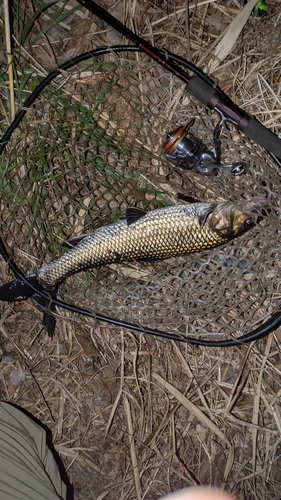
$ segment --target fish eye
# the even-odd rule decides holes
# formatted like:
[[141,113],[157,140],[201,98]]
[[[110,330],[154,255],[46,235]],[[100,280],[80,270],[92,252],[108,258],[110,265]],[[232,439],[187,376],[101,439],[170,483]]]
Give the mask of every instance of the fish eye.
[[251,218],[249,218],[245,220],[244,223],[245,226],[249,226],[253,224],[253,219]]

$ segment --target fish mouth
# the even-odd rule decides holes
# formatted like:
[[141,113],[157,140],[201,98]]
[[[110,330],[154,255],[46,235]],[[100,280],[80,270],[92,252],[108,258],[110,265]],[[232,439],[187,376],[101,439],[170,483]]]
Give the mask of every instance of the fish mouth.
[[270,211],[270,205],[267,199],[260,195],[247,200],[243,201],[239,204],[239,208],[245,215],[249,213],[249,217],[253,217],[253,225],[262,221],[264,216],[268,215]]
[[230,239],[242,234],[252,228],[263,219],[263,216],[268,214],[269,204],[265,197],[261,196],[258,196],[247,200],[243,200],[235,203],[227,202],[220,205],[208,216],[209,224],[212,230]]
[[263,220],[264,216],[267,216],[270,210],[270,206],[268,200],[263,196],[257,196],[250,199],[248,199],[234,205],[233,214],[235,222],[233,224],[233,230],[234,236],[239,236],[237,235],[242,234],[252,228]]
[[247,200],[245,200],[240,203],[239,204],[239,208],[244,212],[254,213],[258,213],[262,212],[262,214],[265,209],[269,209],[270,207],[268,200],[264,197],[260,195]]

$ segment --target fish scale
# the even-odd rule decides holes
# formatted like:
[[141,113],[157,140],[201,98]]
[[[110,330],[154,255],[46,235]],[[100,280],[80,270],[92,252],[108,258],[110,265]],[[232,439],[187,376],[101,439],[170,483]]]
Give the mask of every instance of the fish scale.
[[140,211],[141,216],[131,224],[125,219],[107,226],[98,228],[94,233],[90,234],[80,241],[77,246],[67,252],[54,261],[41,268],[37,274],[38,281],[43,287],[50,290],[55,288],[67,277],[79,271],[92,267],[96,267],[117,262],[164,259],[194,252],[219,245],[228,241],[233,235],[217,231],[211,227],[211,220],[206,219],[204,224],[200,224],[200,217],[206,212],[223,211],[230,203],[198,203],[189,205],[182,205],[153,210],[147,213]]
[[[220,245],[243,233],[255,225],[249,213],[254,209],[268,206],[267,201],[261,197],[256,197],[248,201],[242,200],[236,204],[230,202],[200,203],[174,206],[153,210],[147,213],[140,209],[130,208],[126,210],[126,219],[99,228],[91,234],[74,238],[69,241],[67,246],[73,247],[67,252],[35,272],[27,275],[24,280],[19,278],[4,284],[0,288],[0,300],[9,302],[25,300],[33,295],[44,311],[43,324],[49,335],[53,335],[56,320],[54,315],[55,307],[53,300],[56,296],[59,285],[68,277],[78,272],[89,268],[117,262],[164,259],[195,252]],[[48,291],[49,298],[40,296],[40,291]]]

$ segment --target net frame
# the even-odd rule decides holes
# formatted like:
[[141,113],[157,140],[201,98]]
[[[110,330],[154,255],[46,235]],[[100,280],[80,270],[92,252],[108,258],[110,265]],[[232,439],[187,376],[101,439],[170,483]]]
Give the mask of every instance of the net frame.
[[[144,58],[144,62],[140,63],[138,56],[137,60],[132,60],[128,61],[121,58],[121,72],[118,73],[118,69],[114,61],[110,60],[103,63],[103,72],[105,64],[107,66],[107,70],[110,69],[109,73],[112,77],[112,74],[117,75],[117,79],[112,83],[111,77],[109,77],[109,86],[113,95],[108,100],[107,105],[113,105],[114,99],[114,91],[116,94],[116,84],[126,89],[128,93],[128,89],[132,99],[137,98],[137,102],[141,102],[142,108],[145,112],[150,111],[152,115],[152,119],[151,119],[146,122],[147,118],[144,114],[142,115],[143,121],[140,118],[140,113],[137,113],[139,123],[137,119],[134,123],[136,128],[133,131],[130,126],[132,116],[129,115],[127,116],[123,114],[123,122],[119,128],[114,121],[114,116],[110,118],[107,113],[104,109],[99,109],[99,115],[97,119],[97,123],[99,124],[101,130],[100,134],[96,139],[97,142],[100,141],[97,146],[99,149],[99,159],[101,156],[101,152],[108,161],[108,165],[112,164],[112,158],[114,158],[114,162],[118,164],[118,166],[122,165],[123,173],[124,171],[124,165],[130,168],[132,173],[134,168],[143,168],[143,155],[147,161],[148,157],[151,161],[149,172],[149,176],[143,176],[146,178],[142,180],[141,189],[139,190],[138,197],[142,195],[145,201],[144,203],[143,208],[147,208],[148,204],[153,206],[153,208],[160,205],[165,206],[171,202],[176,202],[176,196],[175,198],[177,188],[183,188],[184,190],[188,190],[188,194],[196,195],[197,198],[201,196],[197,193],[202,194],[202,185],[200,185],[203,177],[197,175],[192,171],[183,172],[176,168],[172,167],[161,160],[161,164],[159,168],[159,153],[155,157],[154,152],[154,148],[158,146],[158,152],[163,142],[158,140],[158,137],[154,144],[153,141],[151,145],[151,131],[155,134],[157,133],[157,129],[161,124],[162,130],[162,139],[170,127],[171,130],[174,119],[174,124],[178,123],[178,121],[186,119],[186,100],[188,100],[189,110],[189,117],[194,116],[197,121],[196,125],[197,135],[201,133],[207,129],[209,132],[209,138],[211,137],[212,129],[214,122],[213,116],[208,116],[202,115],[202,110],[200,110],[201,114],[200,113],[199,120],[197,114],[199,108],[197,104],[192,101],[192,99],[188,98],[184,95],[183,89],[176,83],[170,75],[166,73],[161,69],[150,63]],[[213,337],[218,333],[222,333],[221,330],[229,336],[231,336],[238,330],[242,332],[246,329],[249,329],[250,321],[255,320],[253,321],[259,322],[262,318],[267,316],[268,303],[274,311],[273,305],[268,298],[268,293],[269,281],[276,272],[275,276],[278,277],[278,269],[273,271],[269,271],[267,266],[263,266],[263,273],[260,279],[267,279],[264,284],[264,287],[254,290],[254,292],[250,291],[249,295],[253,296],[252,300],[251,305],[255,305],[257,302],[257,295],[262,291],[261,298],[262,296],[263,308],[260,303],[259,311],[255,317],[255,313],[252,314],[248,312],[251,311],[251,307],[247,307],[247,314],[244,307],[244,311],[242,305],[244,301],[245,297],[242,292],[241,297],[240,306],[244,315],[242,325],[237,323],[237,316],[232,320],[232,324],[226,325],[225,319],[223,319],[220,325],[221,317],[221,313],[214,313],[211,309],[213,305],[214,301],[211,301],[211,308],[207,306],[201,307],[202,316],[209,315],[207,322],[204,323],[203,317],[198,316],[198,308],[194,307],[194,306],[198,299],[197,297],[193,300],[192,305],[188,307],[188,311],[195,310],[195,314],[197,314],[194,324],[194,329],[193,333],[195,337],[194,339],[194,343],[200,343],[204,345],[204,341],[201,337],[201,333],[203,329],[205,336],[206,332],[210,333],[211,337]],[[252,260],[256,261],[258,250],[260,243],[255,243],[259,240],[257,239],[249,242],[246,246],[246,250],[241,248],[237,242],[233,242],[230,253],[226,258],[225,253],[225,246],[219,249],[219,254],[216,250],[209,252],[203,254],[202,260],[198,259],[194,262],[193,261],[194,266],[189,269],[189,273],[184,279],[184,285],[182,288],[186,287],[189,282],[190,277],[198,276],[198,267],[205,270],[210,267],[215,263],[217,267],[221,270],[225,270],[224,267],[229,269],[226,270],[231,272],[225,273],[232,277],[238,275],[238,283],[239,279],[243,281],[245,277],[245,269],[244,265],[245,259],[245,255],[251,255]],[[255,153],[258,153],[258,159],[266,162],[263,168],[260,163],[257,168],[254,162],[251,162],[248,168],[248,172],[250,172],[252,179],[250,185],[249,183],[241,189],[241,185],[237,188],[237,181],[233,183],[234,179],[231,179],[231,183],[232,185],[230,197],[227,198],[233,201],[236,199],[238,191],[243,196],[248,196],[248,192],[251,191],[253,196],[256,192],[257,186],[258,184],[262,189],[263,194],[267,194],[268,198],[272,200],[275,196],[278,187],[276,181],[274,181],[272,173],[269,176],[267,170],[269,168],[275,172],[275,176],[278,176],[278,169],[274,165],[269,159],[265,159],[265,156],[262,151],[255,151]],[[224,151],[225,157],[225,161],[233,161],[233,157],[241,158],[246,158],[249,151],[252,151],[252,146],[249,141],[242,138],[237,132],[230,127],[229,129],[225,129],[222,138],[222,148]],[[177,271],[177,274],[171,275],[167,274],[166,264],[161,263],[157,263],[154,265],[150,265],[149,270],[153,269],[156,273],[157,279],[162,279],[160,287],[164,288],[163,287],[163,283],[166,279],[166,289],[165,296],[167,291],[171,294],[174,290],[174,285],[167,285],[167,278],[169,283],[172,280],[174,284],[176,280],[181,281],[182,286],[182,274],[185,270],[186,260],[182,263],[182,259],[178,259],[176,265],[174,265],[173,269],[178,266],[179,271]],[[159,329],[154,327],[155,323],[158,324],[159,316],[163,322],[163,313],[161,307],[163,306],[158,307],[158,311],[155,315],[154,320],[150,326],[148,322],[151,320],[151,312],[156,309],[155,305],[147,307],[147,302],[145,306],[149,312],[142,310],[142,315],[147,318],[148,326],[144,326],[142,320],[139,325],[133,325],[131,319],[131,318],[135,319],[134,314],[130,317],[126,316],[119,322],[122,326],[126,325],[131,328],[135,326],[137,330],[142,331],[148,331],[151,333],[157,334],[157,330],[159,333]],[[186,331],[181,331],[183,330],[182,325],[178,325],[174,326],[174,317],[171,317],[171,321],[168,325],[172,330],[171,334],[173,339],[179,340],[183,340],[185,341],[189,339]],[[149,102],[149,106],[147,106],[147,102],[145,102],[145,98],[147,98],[150,89],[147,81],[143,81],[143,76],[140,78],[141,73],[139,67],[143,64],[142,70],[146,77],[148,73],[147,68],[149,67],[151,72],[153,72],[149,74],[154,86],[154,92],[150,93],[154,96]],[[127,87],[124,82],[124,74],[122,74],[122,63],[124,67],[128,62],[131,73],[133,67],[138,68],[135,72],[134,76]],[[214,188],[212,180],[204,177],[204,190],[207,194],[209,199],[211,199],[216,195],[216,191]],[[165,106],[162,110],[162,122],[160,118],[159,109],[163,105],[164,99],[160,100],[159,94],[161,98],[161,91],[162,93],[164,88],[166,93],[166,94],[170,99],[168,110],[169,111],[168,120],[165,114]],[[14,163],[16,155],[18,155],[18,149],[16,149],[16,154],[13,148],[9,148],[9,158],[6,164],[4,169],[6,174],[10,174],[11,171],[10,167],[12,164],[14,169]],[[74,81],[75,88],[79,87],[79,85],[84,85],[80,78],[81,72],[77,68],[77,61],[73,79],[73,74],[66,78],[64,74],[64,79],[67,83],[70,80]],[[147,276],[146,271],[144,271],[138,263],[137,269],[129,270],[130,274],[132,270],[140,283]],[[52,256],[55,248],[54,241],[50,241],[46,246],[46,241],[39,249],[42,256],[44,252],[51,252]],[[229,194],[229,184],[230,180],[226,175],[227,182],[225,185],[221,185],[219,194],[221,199],[226,199],[226,193]],[[145,294],[149,288],[150,293],[153,293],[153,289],[155,292],[155,281],[151,280],[150,282],[146,281],[144,285],[140,285],[145,292]],[[115,194],[113,205],[114,203],[114,210],[116,207],[125,208],[122,200],[116,198]],[[213,282],[209,280],[209,283],[207,280],[207,287],[203,288],[203,293],[201,297],[204,302],[204,294],[210,294],[210,282],[213,286]],[[135,285],[135,281],[130,290],[130,296],[132,301],[129,307],[132,311],[132,305],[135,301],[134,289]],[[19,205],[23,202],[21,198],[20,200],[17,193],[17,197],[13,201],[13,210],[9,210],[10,215],[15,213],[13,211],[15,205]],[[125,270],[122,279],[125,280],[126,291],[128,291],[129,281],[127,274],[128,274],[128,266]],[[112,323],[112,318],[108,318],[104,313],[99,315],[90,312],[89,314],[100,319],[105,320],[109,319]],[[277,315],[273,315],[273,316],[270,320],[270,328],[274,328],[279,317],[277,312]],[[140,81],[139,85],[141,89],[140,93],[136,96],[137,93],[134,89],[138,88],[133,86],[136,82],[136,74]],[[43,144],[46,142],[47,138],[46,134],[51,133],[50,128],[46,127],[45,130],[45,135],[43,134],[41,138]],[[114,142],[115,150],[109,147],[109,152],[105,150],[108,146],[107,140],[109,135],[110,140]],[[33,184],[33,186],[36,181],[37,180],[31,177],[34,175],[34,171],[27,166],[27,170]],[[7,185],[2,186],[2,192],[10,188],[12,192],[13,182],[12,176],[9,179],[10,184],[7,189]],[[19,178],[21,179],[26,178],[26,172],[22,170],[22,165],[17,168],[20,173]],[[9,134],[9,130],[7,132],[2,140],[2,146],[6,147],[7,152],[7,138]],[[132,144],[134,141],[138,141],[138,149],[135,151],[131,149]],[[8,231],[6,243],[11,247],[13,245],[13,241],[9,240],[9,236]],[[41,104],[40,112],[38,113],[44,114],[46,101],[45,103]],[[212,320],[216,326],[217,331],[214,331],[213,325],[210,322],[210,315],[214,314]],[[58,76],[61,72],[54,72],[51,79],[50,74],[48,84],[53,78],[53,77]],[[129,160],[124,157],[128,154],[128,147],[131,154],[133,152],[132,156]],[[118,181],[120,184],[120,177],[118,174],[118,168],[117,170],[117,174],[115,170],[115,178],[114,182],[116,182],[116,178],[118,177]],[[36,99],[40,94],[43,86],[41,83],[41,88],[37,89]],[[140,306],[139,301],[135,307],[138,315],[140,310]],[[157,179],[157,175],[162,181],[163,175],[165,178],[165,182],[159,182],[159,180],[155,181],[155,176]],[[4,222],[9,225],[9,232],[13,224],[8,222],[8,217]],[[95,277],[95,283],[101,280],[99,273]],[[112,289],[110,289],[107,296],[107,300],[113,294]],[[150,191],[149,195],[146,200],[145,200],[145,196],[148,190],[148,183],[149,185]],[[271,294],[274,294],[275,288],[273,283],[270,290]],[[66,82],[65,89],[67,94],[70,95],[71,91],[67,88],[67,84]],[[123,96],[121,99],[122,104],[126,104],[126,98]],[[226,147],[227,142],[232,140],[230,149]],[[86,106],[84,109],[89,109],[89,104],[86,98],[85,102]],[[135,181],[137,182],[134,175],[131,176],[130,182]],[[62,191],[63,190],[67,191],[67,180],[63,187]],[[67,63],[67,65],[63,65],[62,72],[67,70],[66,66],[71,63]],[[112,47],[109,51],[111,56],[115,53]],[[167,87],[167,81],[169,85],[169,93],[167,93],[167,89],[165,89],[165,83]],[[276,205],[274,202],[274,214],[273,219],[276,215]],[[38,235],[38,228],[34,229],[36,238]],[[95,293],[94,299],[97,301],[99,293]],[[116,152],[116,143],[119,149],[121,145],[121,151]],[[86,277],[86,282],[91,280],[88,273]],[[17,214],[17,220],[21,217],[24,218],[24,215]],[[224,282],[229,285],[229,289],[231,289],[231,282],[229,281]],[[104,215],[103,221],[107,222],[107,214]],[[68,218],[71,214],[71,209],[66,213]],[[150,302],[152,297],[148,298],[146,295],[145,300]],[[115,115],[119,113],[121,110],[115,109]],[[75,128],[79,130],[79,124],[75,123]],[[84,200],[88,195],[88,193],[83,193]],[[106,131],[106,140],[105,142],[103,132]],[[102,85],[106,84],[102,75]],[[24,192],[24,197],[28,196],[29,192]],[[35,243],[35,239],[30,239],[30,243]],[[97,68],[94,68],[94,74],[97,75]],[[85,207],[80,207],[79,210],[85,211]],[[233,293],[230,293],[230,300],[233,299]],[[172,107],[175,107],[175,103],[177,107],[176,113]],[[58,301],[58,305],[64,306],[62,302]],[[169,334],[169,332],[160,332],[164,334],[164,336]],[[152,185],[154,189],[156,185],[156,192],[153,193]],[[80,283],[85,286],[85,280],[83,284],[83,277]],[[118,313],[121,310],[117,308],[114,312]],[[29,148],[29,144],[25,143],[25,148]],[[86,209],[90,211],[92,207],[87,206]],[[262,334],[266,334],[264,329],[262,326]],[[224,341],[219,341],[218,345],[222,345]],[[159,186],[163,186],[164,185],[165,189],[159,189]],[[88,70],[88,66],[87,69],[83,68],[82,73]],[[148,129],[150,133],[148,142],[148,137],[147,133]],[[81,229],[81,224],[78,224],[79,232]],[[47,175],[47,172],[43,172],[43,177]],[[48,226],[46,232],[49,235],[48,230],[51,226]],[[30,234],[26,233],[26,237],[30,238]],[[33,161],[32,158],[28,157],[28,161]],[[71,229],[75,229],[75,224],[73,224]],[[276,252],[276,248],[272,250],[275,255]],[[117,282],[114,277],[111,282]],[[29,102],[25,106],[27,109],[29,106]],[[17,145],[19,141],[19,136],[17,136]],[[101,198],[105,200],[103,192]],[[58,249],[58,242],[56,242],[56,249]],[[104,301],[104,296],[100,302],[100,304]],[[135,187],[139,188],[138,184],[134,184]],[[80,57],[79,61],[84,59],[80,55]],[[122,145],[124,150],[124,144],[125,146],[125,151],[122,151]],[[165,318],[165,323],[167,323],[167,315]],[[143,122],[147,125],[143,128]],[[57,164],[53,167],[57,170]],[[174,97],[175,90],[176,88],[176,97]],[[57,87],[55,90],[57,98]],[[113,321],[116,324],[119,320]],[[190,328],[190,323],[188,323],[188,328]],[[58,182],[57,186],[61,189]],[[201,193],[199,188],[198,190],[199,185],[201,188]],[[96,224],[101,225],[100,221]],[[24,136],[24,127],[22,133]],[[115,276],[119,275],[117,270],[116,272],[117,274]],[[3,208],[5,213],[6,207]],[[157,89],[155,92],[155,84]],[[105,103],[103,101],[103,106],[105,106]],[[62,238],[60,234],[60,242]],[[103,281],[102,284],[102,289],[104,289],[103,286]],[[145,92],[142,91],[145,87]],[[47,207],[48,212],[50,207]],[[170,91],[172,87],[173,92]],[[21,119],[24,118],[22,114]],[[210,260],[210,253],[212,256]],[[121,212],[117,215],[120,216]],[[116,58],[116,55],[112,56]],[[158,73],[162,71],[162,74]],[[122,85],[120,83],[120,77],[121,81]],[[155,121],[153,123],[153,117]],[[36,136],[35,138],[35,144],[36,142]],[[104,140],[105,144],[102,144]],[[140,172],[138,169],[138,175]],[[151,182],[151,176],[153,180]],[[192,262],[193,256],[190,262]],[[71,309],[75,311],[75,308]],[[217,328],[218,324],[220,328]],[[79,187],[81,188],[81,183]],[[41,189],[43,187],[40,185]],[[74,280],[77,278],[75,276]],[[180,333],[178,336],[178,331]],[[250,340],[253,338],[251,336]],[[168,179],[169,185],[167,182]],[[131,189],[131,186],[128,188]],[[130,201],[130,198],[127,199]],[[15,255],[12,256],[15,258]],[[117,285],[120,287],[120,284]],[[74,114],[75,116],[76,110]],[[128,135],[128,131],[130,132]],[[42,162],[42,158],[40,161]],[[133,202],[136,200],[132,200]],[[84,309],[84,313],[86,312]],[[208,340],[205,342],[209,342]],[[46,122],[46,115],[45,120]],[[112,176],[112,169],[111,174]],[[230,308],[230,301],[229,306]],[[29,138],[30,141],[30,135]],[[231,312],[230,315],[231,318]]]

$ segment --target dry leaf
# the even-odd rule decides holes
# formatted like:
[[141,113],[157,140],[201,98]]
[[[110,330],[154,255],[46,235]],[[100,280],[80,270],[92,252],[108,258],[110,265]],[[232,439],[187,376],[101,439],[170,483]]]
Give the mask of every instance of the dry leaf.
[[90,357],[100,358],[100,355],[96,348],[95,348],[90,340],[83,336],[78,334],[76,334],[76,337],[84,353],[85,354]]
[[71,28],[69,34],[73,37],[80,37],[88,33],[90,30],[92,24],[90,20],[88,19],[78,19],[71,23],[70,28]]
[[245,25],[256,3],[256,0],[250,0],[232,21],[223,37],[216,47],[214,54],[214,60],[211,60],[208,66],[209,73],[215,70],[220,64],[231,52],[235,44],[237,39]]

